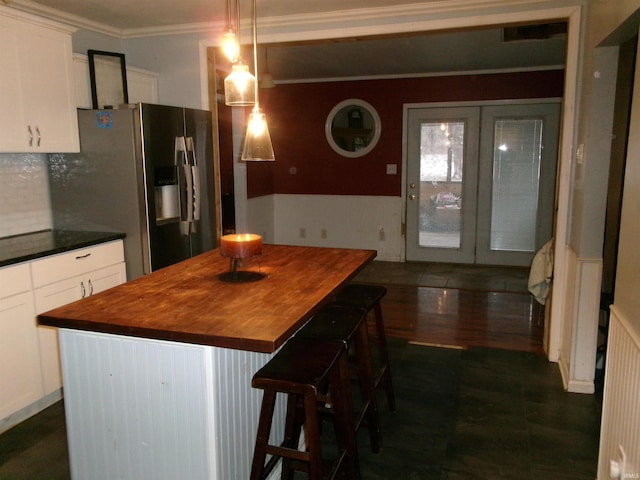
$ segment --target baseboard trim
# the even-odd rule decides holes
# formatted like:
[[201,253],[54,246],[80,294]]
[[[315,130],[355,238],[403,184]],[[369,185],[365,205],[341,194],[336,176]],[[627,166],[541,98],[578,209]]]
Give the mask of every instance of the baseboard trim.
[[52,405],[63,398],[62,389],[58,389],[35,402],[0,420],[0,434],[10,429],[45,409]]

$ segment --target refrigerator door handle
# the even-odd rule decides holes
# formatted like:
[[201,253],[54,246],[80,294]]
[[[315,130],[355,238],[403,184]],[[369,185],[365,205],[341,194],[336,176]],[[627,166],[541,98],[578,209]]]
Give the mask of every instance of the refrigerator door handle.
[[194,142],[192,137],[186,137],[187,152],[191,154],[191,168],[192,174],[193,196],[193,201],[194,209],[193,214],[192,233],[195,233],[196,222],[200,220],[201,204],[201,187],[197,160],[196,155]]
[[186,183],[186,197],[187,201],[186,222],[193,222],[193,213],[194,209],[193,198],[193,179],[191,167],[186,161],[184,165],[183,165]]
[[193,186],[191,168],[189,164],[185,136],[175,137],[174,163],[178,171],[178,180],[180,191],[180,217],[181,215],[180,230],[182,235],[189,235],[193,214]]

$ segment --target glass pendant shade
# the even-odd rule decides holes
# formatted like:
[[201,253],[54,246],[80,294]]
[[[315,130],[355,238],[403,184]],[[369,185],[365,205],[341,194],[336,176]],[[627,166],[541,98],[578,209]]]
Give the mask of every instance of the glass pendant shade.
[[232,66],[232,72],[224,79],[225,100],[225,104],[229,106],[250,106],[255,105],[256,101],[255,93],[256,79],[249,71],[247,65],[241,64],[237,64]]
[[226,57],[233,63],[237,62],[239,58],[240,51],[240,47],[237,35],[230,26],[227,31],[224,33],[222,43],[222,49]]
[[274,161],[275,157],[268,128],[265,115],[257,107],[250,115],[248,124],[242,153],[241,160],[246,161]]

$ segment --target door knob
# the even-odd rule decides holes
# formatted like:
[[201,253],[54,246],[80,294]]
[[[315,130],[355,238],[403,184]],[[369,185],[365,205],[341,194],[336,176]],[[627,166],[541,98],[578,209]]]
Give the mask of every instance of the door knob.
[[415,194],[411,194],[410,196],[409,194],[409,198],[410,200],[414,200],[416,199],[416,195]]
[[409,185],[410,189],[414,189],[416,188],[416,184],[414,183],[412,183]]

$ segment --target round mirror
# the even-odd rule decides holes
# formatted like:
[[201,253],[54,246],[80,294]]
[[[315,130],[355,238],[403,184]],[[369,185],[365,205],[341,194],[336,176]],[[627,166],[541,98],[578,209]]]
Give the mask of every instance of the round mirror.
[[364,156],[371,151],[379,140],[381,127],[380,117],[375,109],[368,103],[359,99],[347,99],[337,104],[330,112],[325,123],[325,134],[328,142],[334,151],[343,156],[352,158]]

